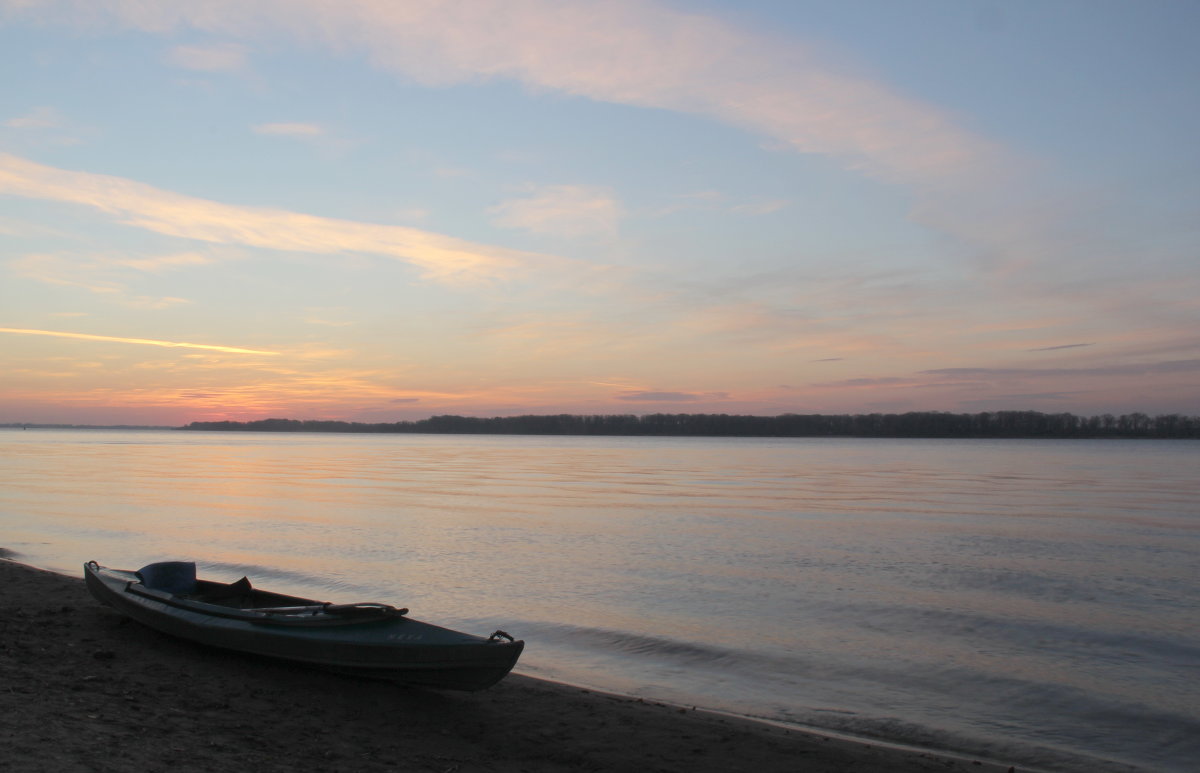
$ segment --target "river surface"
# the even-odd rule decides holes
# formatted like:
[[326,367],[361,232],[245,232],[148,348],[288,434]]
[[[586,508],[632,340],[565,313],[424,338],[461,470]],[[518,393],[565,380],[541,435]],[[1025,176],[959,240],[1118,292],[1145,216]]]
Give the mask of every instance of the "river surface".
[[220,433],[172,431],[0,430],[0,544],[26,563],[78,575],[85,560],[132,570],[156,560],[195,559],[205,577],[230,581],[246,575],[263,587],[341,602],[374,600],[410,607],[414,617],[481,634],[500,628],[528,641],[518,672],[605,690],[1052,770],[1192,771],[1200,757],[1200,441],[771,439]]

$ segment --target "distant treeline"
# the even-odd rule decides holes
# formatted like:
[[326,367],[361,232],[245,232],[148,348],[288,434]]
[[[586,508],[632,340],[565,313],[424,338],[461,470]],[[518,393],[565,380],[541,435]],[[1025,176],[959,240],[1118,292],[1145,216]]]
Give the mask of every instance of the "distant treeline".
[[1081,417],[1066,413],[1047,414],[1033,411],[999,411],[968,414],[937,412],[913,412],[897,414],[821,415],[785,414],[773,417],[719,414],[579,415],[532,415],[484,418],[443,415],[421,420],[374,424],[336,421],[274,419],[246,422],[192,422],[181,430],[224,431],[471,434],[667,436],[983,438],[1200,438],[1200,418],[1175,414],[1152,417],[1142,413]]

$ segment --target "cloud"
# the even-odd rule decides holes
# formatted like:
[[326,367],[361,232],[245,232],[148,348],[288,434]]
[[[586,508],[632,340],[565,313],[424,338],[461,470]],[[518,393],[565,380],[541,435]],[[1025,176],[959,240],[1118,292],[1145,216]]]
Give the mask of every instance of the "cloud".
[[422,207],[410,207],[400,209],[395,212],[396,217],[403,220],[421,222],[429,219],[432,213],[430,209]]
[[509,228],[521,228],[535,233],[564,236],[582,236],[596,234],[615,234],[621,214],[621,206],[608,189],[583,185],[551,185],[536,188],[530,196],[511,199],[492,207],[488,211],[496,225]]
[[157,274],[184,267],[208,265],[216,261],[214,256],[197,252],[185,252],[156,256],[132,257],[125,253],[111,254],[30,253],[11,260],[8,267],[17,275],[52,285],[82,288],[90,292],[101,295],[129,307],[148,309],[160,309],[191,302],[186,299],[168,296],[155,297],[131,295],[127,284],[120,279],[131,270],[140,273]]
[[209,265],[217,261],[214,255],[193,251],[146,257],[130,257],[124,256],[112,258],[107,262],[111,265],[148,273],[158,273],[179,268]]
[[757,198],[740,203],[729,202],[726,196],[715,190],[704,190],[675,195],[665,204],[650,211],[651,215],[660,217],[688,211],[721,211],[739,215],[758,216],[770,215],[791,207],[793,202],[786,199],[773,199]]
[[1061,401],[1073,399],[1080,393],[1077,392],[1042,392],[1038,393],[1004,394],[995,396],[991,399],[1014,400],[1044,400]]
[[350,313],[348,309],[333,307],[327,308],[313,308],[307,309],[304,318],[305,323],[312,325],[337,328],[354,326],[357,322],[346,318]]
[[325,134],[325,130],[316,124],[302,123],[270,123],[253,126],[252,130],[257,134],[287,136],[302,138],[320,137]]
[[[1114,382],[1122,378],[1136,378],[1153,375],[1190,374],[1200,372],[1200,359],[1192,359],[1077,368],[946,368],[923,370],[911,376],[865,377],[809,384],[815,388],[831,388],[841,390],[912,390],[965,389],[976,392],[1004,384],[1010,387],[1049,381],[1073,385],[1093,382],[1098,379],[1107,387],[1112,387]],[[1060,390],[988,395],[974,402],[1007,399],[1054,399],[1079,393]]]
[[[132,3],[121,0],[19,0],[12,12],[98,28],[115,24],[160,34],[186,29],[243,38],[283,35],[337,52],[362,52],[375,67],[433,86],[493,78],[512,79],[537,88],[608,102],[666,109],[706,116],[753,131],[800,151],[836,156],[852,168],[902,182],[938,185],[967,176],[978,179],[985,166],[993,183],[1005,167],[992,144],[962,129],[944,111],[902,95],[883,84],[822,62],[815,47],[741,29],[718,19],[639,0],[563,3],[558,0],[428,0],[418,3],[380,3],[373,0],[261,0],[255,3],[212,0],[160,4]],[[192,53],[195,63],[219,60]]]
[[12,118],[6,121],[4,125],[11,128],[24,129],[33,129],[56,128],[62,125],[61,117],[55,108],[47,106],[40,106],[34,108],[24,115]]
[[879,377],[877,378],[855,378],[831,382],[816,383],[812,385],[819,387],[854,388],[868,388],[902,386],[908,386],[916,384],[912,378],[888,377]]
[[106,336],[59,331],[0,327],[0,333],[47,336],[93,341],[148,345],[162,347],[198,349],[215,351],[225,353],[267,355],[278,355],[278,352],[214,345],[166,341],[162,340]]
[[[192,0],[186,3],[137,3],[126,0],[9,0],[10,17],[62,23],[100,32],[131,28],[158,35],[207,34],[278,50],[291,42],[320,53],[362,58],[376,70],[433,87],[501,79],[522,84],[530,90],[692,115],[734,126],[763,138],[763,146],[831,157],[848,170],[912,189],[910,219],[945,235],[944,248],[966,256],[992,280],[1008,284],[1025,295],[1056,296],[1059,281],[1088,273],[1099,255],[1111,252],[1113,241],[1101,229],[1084,227],[1095,219],[1077,191],[1065,190],[1060,176],[1038,173],[1044,165],[971,130],[951,111],[910,95],[851,64],[852,54],[829,55],[828,44],[742,27],[717,17],[687,10],[687,4],[641,0],[425,0],[393,4],[371,0]],[[538,217],[532,201],[495,212],[510,227],[574,231],[580,221]],[[763,201],[760,213],[779,204]]]
[[213,46],[177,46],[169,52],[168,61],[175,66],[190,70],[206,72],[233,72],[243,70],[246,64],[246,48],[235,44],[227,43]]
[[549,256],[474,243],[452,237],[407,227],[367,223],[315,216],[278,209],[231,205],[171,192],[123,178],[57,169],[0,152],[0,193],[88,206],[114,216],[124,224],[162,234],[220,244],[233,244],[277,250],[322,254],[367,253],[401,260],[420,268],[423,278],[450,283],[506,278],[531,267],[565,267],[570,262]]
[[[376,69],[433,87],[500,79],[522,83],[532,91],[572,95],[602,102],[674,111],[723,122],[766,138],[770,146],[835,158],[847,169],[914,189],[911,218],[943,233],[984,268],[1026,278],[1033,263],[1063,276],[1076,272],[1105,243],[1099,236],[1064,243],[1081,229],[1055,226],[1080,216],[1076,210],[1047,214],[1043,180],[1035,188],[1029,179],[1034,163],[968,129],[949,111],[906,95],[878,78],[868,77],[828,55],[826,46],[741,27],[721,19],[647,0],[623,0],[562,3],[558,0],[429,0],[387,4],[372,0],[263,0],[193,0],[187,3],[134,3],[123,0],[11,0],[13,14],[105,31],[129,27],[160,35],[196,32],[275,45],[283,38],[323,52],[363,58]],[[587,234],[587,224],[613,220],[611,212],[590,220],[558,215],[533,201],[499,204],[498,223],[543,233]],[[782,202],[762,201],[745,212],[773,212]]]
[[722,400],[728,398],[728,393],[722,392],[697,393],[687,392],[648,391],[629,391],[615,396],[619,400],[633,402],[692,402],[704,400]]
[[92,292],[103,294],[110,293],[115,294],[124,291],[124,285],[106,278],[97,277],[87,270],[91,266],[84,266],[81,270],[80,261],[61,255],[49,253],[30,253],[10,261],[10,269],[19,276],[49,284],[64,286],[82,287]]
[[744,204],[734,206],[731,211],[738,214],[757,215],[768,215],[785,209],[791,205],[790,201],[783,199],[772,199],[768,200],[760,200]]
[[1120,365],[1079,368],[948,368],[920,371],[921,374],[945,376],[980,378],[984,377],[1003,378],[1018,377],[1022,378],[1037,377],[1088,376],[1120,376],[1183,373],[1200,372],[1200,359],[1166,361],[1151,363],[1133,363]]
[[1033,352],[1046,351],[1052,351],[1093,346],[1093,343],[1076,343],[1070,344],[1052,346],[1029,349],[1027,351]]

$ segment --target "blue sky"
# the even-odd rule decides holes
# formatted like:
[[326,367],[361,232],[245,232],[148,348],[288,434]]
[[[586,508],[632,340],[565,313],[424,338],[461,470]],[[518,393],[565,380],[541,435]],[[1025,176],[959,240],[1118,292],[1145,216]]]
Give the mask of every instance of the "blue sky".
[[0,421],[162,423],[275,416],[390,421],[440,414],[719,412],[748,413],[1027,409],[1084,413],[1200,413],[1198,64],[1191,40],[1200,12],[1193,2],[553,2],[542,0],[384,3],[319,0],[165,3],[0,1],[0,366]]

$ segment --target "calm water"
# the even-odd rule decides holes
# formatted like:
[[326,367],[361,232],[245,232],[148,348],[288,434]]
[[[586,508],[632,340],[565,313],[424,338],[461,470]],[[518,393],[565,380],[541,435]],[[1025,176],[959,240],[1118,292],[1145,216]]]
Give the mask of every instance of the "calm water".
[[410,606],[415,617],[486,634],[498,626],[528,640],[522,673],[631,694],[1061,770],[1194,770],[1200,747],[1200,445],[1191,441],[961,441],[588,438],[0,430],[0,542],[26,562],[75,574],[88,558],[125,569],[167,558],[194,558],[212,578],[232,580],[247,574],[264,586],[340,601],[378,600]]

